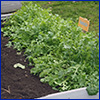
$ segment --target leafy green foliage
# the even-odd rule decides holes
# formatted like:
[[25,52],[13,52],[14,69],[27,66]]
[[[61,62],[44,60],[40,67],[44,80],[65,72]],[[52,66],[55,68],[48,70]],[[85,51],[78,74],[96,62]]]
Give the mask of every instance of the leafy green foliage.
[[86,88],[88,89],[86,89],[89,95],[96,95],[98,93],[99,89],[99,80],[98,83],[95,79],[91,80],[94,81]]
[[[24,50],[24,53],[29,61],[29,65],[31,65],[36,66],[32,68],[30,72],[35,75],[39,75],[40,78],[41,76],[41,82],[43,82],[47,83],[51,86],[56,90],[62,91],[74,89],[82,87],[86,87],[91,85],[91,81],[92,83],[94,78],[95,82],[99,82],[99,39],[92,33],[87,32],[86,34],[82,32],[81,28],[78,27],[76,23],[75,23],[70,19],[69,18],[66,20],[62,19],[59,15],[55,14],[55,15],[52,14],[49,9],[43,9],[39,6],[35,5],[34,7],[31,3],[28,6],[20,8],[22,9],[17,12],[17,13],[10,17],[10,20],[6,22],[5,27],[1,29],[4,33],[4,36],[8,36],[10,41],[14,48],[20,51]],[[97,85],[93,84],[97,87]]]
[[22,4],[23,6],[28,4],[28,3],[32,2],[32,5],[38,4],[41,5],[42,8],[50,8],[51,12],[54,14],[59,14],[62,18],[66,19],[71,17],[74,22],[78,22],[78,20],[80,16],[84,18],[86,18],[90,21],[89,32],[91,32],[96,31],[94,32],[96,36],[97,33],[99,33],[99,1],[80,1],[76,2],[70,1],[22,1]]

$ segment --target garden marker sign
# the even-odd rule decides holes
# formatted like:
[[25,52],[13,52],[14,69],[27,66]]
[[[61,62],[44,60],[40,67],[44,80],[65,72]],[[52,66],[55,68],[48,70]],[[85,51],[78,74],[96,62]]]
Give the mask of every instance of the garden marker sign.
[[79,25],[83,30],[88,32],[89,26],[89,21],[85,18],[79,17],[78,27]]

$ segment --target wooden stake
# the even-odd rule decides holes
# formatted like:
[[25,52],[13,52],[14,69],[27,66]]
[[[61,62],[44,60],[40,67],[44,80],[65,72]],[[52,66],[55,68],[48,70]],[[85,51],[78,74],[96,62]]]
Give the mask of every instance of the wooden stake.
[[86,31],[82,29],[82,32],[86,33]]

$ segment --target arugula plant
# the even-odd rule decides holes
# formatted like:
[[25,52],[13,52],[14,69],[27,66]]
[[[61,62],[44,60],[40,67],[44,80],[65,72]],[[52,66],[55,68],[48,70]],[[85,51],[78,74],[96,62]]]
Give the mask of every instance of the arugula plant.
[[[99,87],[99,84],[95,84],[99,82],[99,40],[93,33],[87,32],[85,35],[82,31],[81,28],[77,26],[77,23],[75,23],[69,18],[66,20],[62,19],[59,15],[55,14],[55,15],[52,14],[49,9],[43,9],[38,5],[33,6],[31,3],[29,5],[24,7],[24,6],[15,14],[10,17],[10,20],[7,21],[2,29],[3,35],[9,37],[9,44],[6,46],[13,46],[13,48],[18,50],[19,52],[24,51],[24,53],[29,61],[29,65],[31,65],[36,66],[32,68],[30,72],[35,75],[37,75],[42,78],[39,80],[42,82],[48,83],[52,88],[56,90],[63,91],[79,88],[84,87],[88,87],[87,90],[89,94],[96,94],[99,90],[98,85]],[[90,87],[92,86],[93,88]]]

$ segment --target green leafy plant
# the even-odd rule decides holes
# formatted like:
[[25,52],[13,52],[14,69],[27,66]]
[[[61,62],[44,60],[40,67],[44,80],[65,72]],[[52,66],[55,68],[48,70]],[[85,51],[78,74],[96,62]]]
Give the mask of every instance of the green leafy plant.
[[[4,32],[3,36],[8,36],[11,43],[8,45],[12,44],[14,49],[17,49],[19,52],[24,51],[24,53],[29,61],[29,65],[31,65],[36,66],[32,68],[30,72],[35,75],[37,75],[41,78],[40,81],[43,82],[48,83],[52,88],[56,90],[63,91],[79,88],[84,87],[90,87],[91,82],[94,81],[91,79],[95,79],[96,82],[99,82],[99,40],[93,33],[87,32],[85,35],[82,31],[81,28],[77,26],[77,23],[75,23],[70,19],[69,18],[66,20],[62,19],[59,15],[55,14],[55,15],[52,14],[49,9],[43,9],[38,5],[32,6],[34,5],[30,4],[29,5],[25,7],[23,6],[20,11],[18,9],[17,13],[11,16],[9,21],[6,22],[4,28],[2,28],[2,32]],[[91,90],[94,91],[99,89],[95,88]],[[87,92],[90,94],[95,94],[98,92],[92,93]],[[94,87],[98,87],[94,82]],[[88,92],[91,88],[87,88]]]

